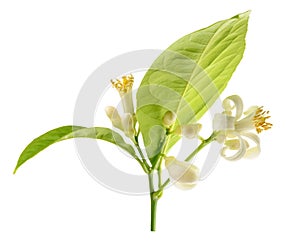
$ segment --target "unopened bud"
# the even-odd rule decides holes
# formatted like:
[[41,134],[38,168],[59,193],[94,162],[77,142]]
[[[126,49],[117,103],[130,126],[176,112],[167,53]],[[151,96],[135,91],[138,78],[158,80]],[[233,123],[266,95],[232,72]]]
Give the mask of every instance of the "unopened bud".
[[200,172],[198,168],[196,166],[186,162],[178,161],[175,157],[171,156],[172,157],[165,157],[165,165],[171,178],[176,181],[175,185],[179,188],[186,190],[189,189],[193,188],[197,183],[200,178]]
[[111,121],[113,126],[121,130],[123,130],[121,118],[117,110],[117,109],[112,106],[107,106],[105,109],[106,114]]
[[167,111],[164,116],[163,119],[163,125],[167,127],[168,127],[174,124],[176,120],[177,116],[174,112],[170,111]]
[[183,125],[177,128],[174,132],[175,134],[184,136],[185,137],[190,139],[197,138],[200,131],[202,127],[202,125],[197,123],[198,124],[195,124]]

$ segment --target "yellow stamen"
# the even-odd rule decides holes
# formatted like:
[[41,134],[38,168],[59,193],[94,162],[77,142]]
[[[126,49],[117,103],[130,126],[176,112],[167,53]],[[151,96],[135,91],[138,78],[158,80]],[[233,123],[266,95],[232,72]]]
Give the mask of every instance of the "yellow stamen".
[[257,133],[261,133],[263,130],[267,130],[271,128],[273,125],[270,123],[269,123],[265,121],[271,117],[271,116],[267,115],[269,114],[269,111],[264,111],[262,106],[257,109],[254,117],[253,118],[253,122],[256,129]]
[[134,80],[134,78],[132,74],[124,76],[122,76],[121,80],[119,79],[110,80],[114,88],[115,88],[120,92],[118,93],[123,94],[129,92],[132,88]]

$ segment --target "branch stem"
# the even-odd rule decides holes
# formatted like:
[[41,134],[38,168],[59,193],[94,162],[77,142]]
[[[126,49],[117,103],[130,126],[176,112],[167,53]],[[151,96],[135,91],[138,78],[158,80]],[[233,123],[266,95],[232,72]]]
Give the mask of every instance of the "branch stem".
[[190,161],[194,156],[198,154],[198,152],[204,148],[204,147],[210,143],[215,140],[215,139],[218,134],[217,132],[213,132],[210,137],[204,140],[202,140],[202,141],[198,147],[184,160],[186,161]]

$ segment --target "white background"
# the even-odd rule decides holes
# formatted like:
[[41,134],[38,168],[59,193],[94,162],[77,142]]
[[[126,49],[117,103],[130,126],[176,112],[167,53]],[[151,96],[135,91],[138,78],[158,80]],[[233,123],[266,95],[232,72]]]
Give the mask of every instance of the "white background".
[[[299,187],[300,183],[299,141],[299,92],[296,85],[299,81],[299,57],[298,14],[297,1],[220,0],[202,1],[108,1],[16,1],[0,1],[0,96],[1,118],[0,199],[0,241],[115,241],[119,240],[146,241],[299,241],[300,209]],[[232,163],[222,160],[211,176],[191,191],[183,192],[174,188],[168,189],[159,203],[156,233],[149,233],[149,200],[147,196],[128,196],[110,191],[95,182],[87,173],[78,159],[73,141],[68,141],[52,146],[31,160],[15,175],[11,175],[20,153],[32,139],[50,129],[72,123],[74,105],[79,91],[86,79],[98,66],[114,56],[137,49],[154,48],[163,49],[181,36],[237,14],[252,8],[245,55],[223,96],[236,93],[242,96],[246,105],[263,105],[272,112],[273,129],[261,135],[262,143],[262,155],[257,159]],[[100,111],[97,125],[106,124],[106,119]]]

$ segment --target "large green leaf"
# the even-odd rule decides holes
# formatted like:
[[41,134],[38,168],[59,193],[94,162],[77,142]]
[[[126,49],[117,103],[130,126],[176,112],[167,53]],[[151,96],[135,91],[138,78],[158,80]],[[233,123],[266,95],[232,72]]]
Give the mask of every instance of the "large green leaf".
[[64,126],[52,130],[40,136],[32,141],[24,150],[21,154],[18,160],[14,173],[16,173],[17,169],[22,165],[28,160],[49,146],[57,142],[73,138],[87,138],[100,139],[117,145],[126,151],[134,157],[136,157],[134,149],[128,144],[124,141],[121,135],[114,131],[108,128],[101,127],[97,127],[87,128],[79,126]]
[[[161,150],[166,138],[165,130],[162,124],[162,120],[164,115],[167,110],[171,110],[177,114],[177,121],[174,128],[180,124],[186,124],[196,122],[216,100],[220,94],[225,88],[234,71],[242,58],[244,52],[249,12],[245,12],[229,19],[218,22],[210,26],[187,35],[183,37],[174,43],[157,58],[145,75],[139,88],[137,94],[137,117],[148,155],[152,161],[156,159],[157,155]],[[168,142],[167,150],[179,139],[174,135]]]

